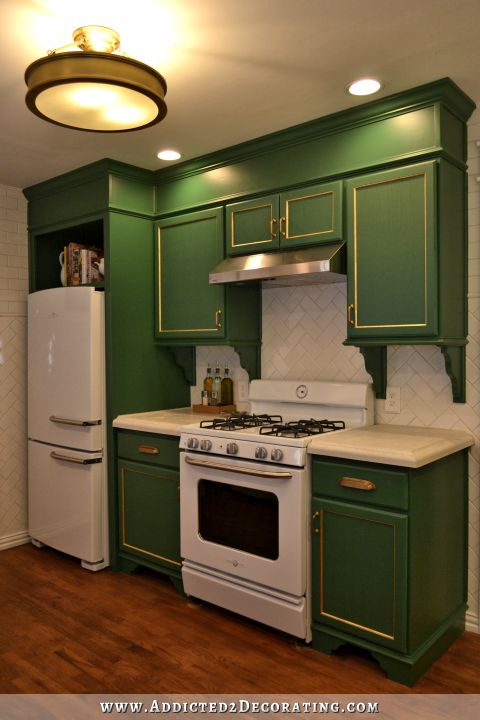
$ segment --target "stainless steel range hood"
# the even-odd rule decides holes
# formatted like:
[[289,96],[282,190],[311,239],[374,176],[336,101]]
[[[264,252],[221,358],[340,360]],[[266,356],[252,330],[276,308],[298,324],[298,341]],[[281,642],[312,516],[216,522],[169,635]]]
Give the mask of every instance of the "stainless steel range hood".
[[309,248],[226,258],[208,275],[210,284],[255,281],[262,281],[263,287],[282,286],[292,286],[325,283],[341,282],[346,280],[346,274],[345,243],[343,241]]

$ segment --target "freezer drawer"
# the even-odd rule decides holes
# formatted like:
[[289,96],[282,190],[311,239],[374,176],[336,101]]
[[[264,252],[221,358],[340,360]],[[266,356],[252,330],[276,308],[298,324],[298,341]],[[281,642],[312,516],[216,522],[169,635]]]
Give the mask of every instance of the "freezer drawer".
[[[28,445],[29,475],[29,532],[32,538],[61,551],[76,557],[87,563],[96,563],[104,559],[103,539],[104,535],[104,464],[100,453],[87,453],[35,442],[29,440]],[[82,465],[84,459],[101,461]]]

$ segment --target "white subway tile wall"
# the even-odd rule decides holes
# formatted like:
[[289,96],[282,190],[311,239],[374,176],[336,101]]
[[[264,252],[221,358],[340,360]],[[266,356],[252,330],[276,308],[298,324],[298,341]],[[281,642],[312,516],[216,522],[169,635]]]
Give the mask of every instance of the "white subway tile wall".
[[28,540],[27,527],[27,428],[26,367],[26,301],[28,290],[27,251],[27,203],[20,189],[0,185],[0,549],[19,544]]
[[[480,632],[479,610],[480,547],[480,261],[480,171],[480,112],[477,108],[468,125],[469,290],[469,342],[467,346],[467,404],[453,404],[450,384],[441,352],[437,347],[407,346],[388,347],[388,384],[400,388],[401,411],[398,415],[385,412],[385,401],[377,400],[375,406],[375,422],[463,429],[475,435],[475,444],[470,454],[469,491],[468,628]],[[274,288],[263,291],[263,314],[262,377],[269,379],[302,379],[348,381],[367,381],[371,378],[366,372],[362,356],[357,349],[342,344],[346,336],[346,283],[332,285],[291,288]],[[221,349],[202,347],[197,355],[197,376],[199,384],[204,375],[207,363],[214,363]],[[235,368],[240,367],[237,355]],[[236,354],[227,348],[231,356]]]

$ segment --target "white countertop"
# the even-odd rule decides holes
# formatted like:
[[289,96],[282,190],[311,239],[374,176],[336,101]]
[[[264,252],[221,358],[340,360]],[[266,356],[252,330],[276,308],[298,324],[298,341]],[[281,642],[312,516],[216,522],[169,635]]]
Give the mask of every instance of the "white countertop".
[[197,424],[203,420],[210,420],[219,415],[220,409],[217,415],[211,413],[207,414],[192,411],[190,407],[169,409],[155,411],[132,414],[119,415],[113,422],[113,427],[153,433],[180,436],[180,430],[182,426],[192,424]]
[[329,433],[315,437],[308,446],[308,453],[320,455],[417,468],[432,462],[450,454],[471,446],[475,443],[471,434],[461,430],[457,430],[391,425],[372,425],[367,427]]

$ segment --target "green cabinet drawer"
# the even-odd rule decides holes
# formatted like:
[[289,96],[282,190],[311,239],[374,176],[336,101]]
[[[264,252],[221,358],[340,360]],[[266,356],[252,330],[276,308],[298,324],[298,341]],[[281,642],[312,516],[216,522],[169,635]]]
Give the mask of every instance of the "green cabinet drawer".
[[117,435],[118,443],[118,456],[125,459],[149,463],[159,466],[169,467],[177,469],[179,466],[179,438],[139,432],[119,430]]
[[370,505],[404,509],[408,509],[408,471],[385,469],[367,466],[363,463],[348,462],[344,463],[321,460],[313,458],[313,494],[333,498],[344,501],[350,501]]

